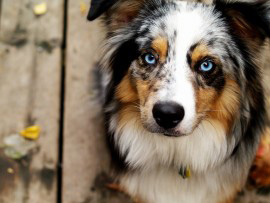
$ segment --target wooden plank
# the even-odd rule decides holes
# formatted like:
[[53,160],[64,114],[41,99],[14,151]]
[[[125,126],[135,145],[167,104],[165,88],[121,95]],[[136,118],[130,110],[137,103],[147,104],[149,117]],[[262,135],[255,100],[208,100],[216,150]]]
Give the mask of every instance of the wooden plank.
[[88,0],[83,1],[73,0],[69,0],[68,11],[68,24],[67,45],[66,68],[66,82],[65,113],[64,138],[63,184],[63,190],[62,195],[64,203],[77,203],[82,202],[86,203],[117,202],[129,202],[121,195],[106,189],[105,184],[109,182],[110,178],[108,174],[109,157],[106,150],[102,124],[100,113],[100,107],[96,101],[92,86],[93,78],[91,72],[98,55],[98,49],[103,34],[97,22],[91,23],[86,20],[87,10],[90,4]]
[[[2,5],[2,0],[0,0],[0,24],[1,22],[1,17]],[[0,26],[1,28],[1,23]]]
[[[22,160],[16,161],[6,157],[1,149],[0,156],[0,202],[7,203],[21,203],[19,202],[30,203],[37,202],[41,203],[56,202],[57,196],[57,174],[58,146],[60,91],[61,57],[62,30],[63,12],[63,0],[47,1],[48,9],[46,14],[38,17],[33,14],[33,5],[38,1],[26,0],[2,0],[2,4],[0,42],[0,93],[1,97],[0,102],[0,143],[3,143],[3,138],[18,132],[24,128],[33,124],[38,125],[43,129],[40,138],[37,142],[37,147]],[[12,168],[15,173],[8,174],[7,169]]]

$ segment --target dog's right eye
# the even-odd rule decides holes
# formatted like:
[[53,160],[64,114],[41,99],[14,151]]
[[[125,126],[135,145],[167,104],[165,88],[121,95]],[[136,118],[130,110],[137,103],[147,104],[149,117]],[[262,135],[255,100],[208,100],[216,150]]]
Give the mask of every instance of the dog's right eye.
[[200,64],[199,70],[203,72],[209,72],[213,70],[215,66],[215,64],[210,60],[206,60]]
[[142,59],[143,59],[145,64],[150,65],[156,65],[157,61],[157,60],[154,54],[150,53],[147,53],[143,55]]

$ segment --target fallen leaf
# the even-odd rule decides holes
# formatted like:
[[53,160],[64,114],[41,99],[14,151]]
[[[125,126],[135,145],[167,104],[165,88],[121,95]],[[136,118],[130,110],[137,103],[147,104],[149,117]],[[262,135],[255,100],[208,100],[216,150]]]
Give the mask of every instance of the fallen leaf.
[[35,15],[39,15],[37,16],[41,15],[44,15],[47,11],[47,3],[45,2],[40,3],[33,6],[35,7],[33,8]]
[[265,131],[264,135],[261,140],[259,148],[257,152],[256,157],[250,172],[249,177],[254,186],[258,188],[263,187],[269,187],[270,185],[270,130],[268,127]]
[[21,136],[23,136],[25,138],[32,140],[37,140],[39,138],[40,132],[41,130],[39,126],[32,126],[30,127],[29,127],[25,129],[20,132]]
[[85,15],[88,9],[88,5],[83,1],[80,1],[80,11],[82,15]]
[[7,171],[9,174],[13,174],[14,173],[14,169],[10,168],[8,168]]

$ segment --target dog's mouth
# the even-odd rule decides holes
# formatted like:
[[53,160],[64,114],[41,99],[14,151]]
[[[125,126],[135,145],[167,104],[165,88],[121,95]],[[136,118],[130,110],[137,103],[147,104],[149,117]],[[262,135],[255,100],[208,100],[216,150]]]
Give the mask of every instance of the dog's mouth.
[[149,132],[155,134],[162,135],[160,136],[173,137],[182,137],[187,136],[193,133],[196,128],[198,127],[202,120],[200,119],[196,122],[195,126],[194,124],[191,128],[185,128],[180,126],[173,128],[169,129],[165,129],[159,126],[155,123],[147,123],[141,122],[143,123],[143,127]]
[[185,133],[180,131],[177,129],[166,129],[166,130],[159,127],[155,126],[144,125],[144,127],[147,131],[151,133],[156,134],[163,136],[170,137],[179,137],[186,136],[190,133]]
[[169,133],[171,134],[167,133],[163,133],[164,136],[169,137],[179,137],[186,136],[186,134],[182,134],[176,133],[178,134],[174,133]]
[[168,137],[180,137],[188,135],[187,134],[180,131],[178,131],[171,129],[173,130],[164,130],[166,131],[161,134],[165,136]]

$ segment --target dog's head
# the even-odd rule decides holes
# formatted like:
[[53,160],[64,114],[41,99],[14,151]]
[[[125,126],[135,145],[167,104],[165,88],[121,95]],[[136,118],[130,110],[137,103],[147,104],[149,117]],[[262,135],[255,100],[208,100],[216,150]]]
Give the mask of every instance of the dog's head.
[[169,136],[178,136],[191,134],[202,121],[218,121],[229,135],[235,123],[235,118],[239,118],[241,112],[245,108],[259,108],[263,106],[263,98],[260,93],[259,71],[254,61],[266,37],[270,35],[270,2],[262,1],[250,3],[226,3],[219,1],[212,4],[208,4],[170,0],[92,0],[92,4],[88,19],[93,20],[105,12],[103,20],[106,24],[108,29],[108,36],[106,53],[104,53],[103,62],[110,68],[112,79],[110,86],[111,90],[108,99],[116,99],[121,106],[120,121],[127,121],[131,116],[139,118],[144,127],[150,132],[163,134]]

